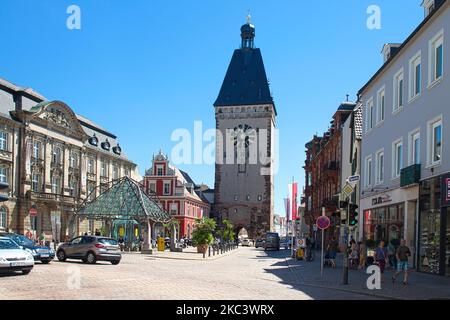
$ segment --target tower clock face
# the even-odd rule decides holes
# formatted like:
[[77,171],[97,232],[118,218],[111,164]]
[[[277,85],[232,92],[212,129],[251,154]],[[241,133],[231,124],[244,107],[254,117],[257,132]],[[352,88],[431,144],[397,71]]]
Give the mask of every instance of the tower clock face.
[[240,147],[245,146],[245,149],[249,147],[251,143],[255,143],[256,141],[256,130],[254,129],[250,126],[246,124],[242,124],[234,128],[234,132],[232,134],[233,141],[235,146]]

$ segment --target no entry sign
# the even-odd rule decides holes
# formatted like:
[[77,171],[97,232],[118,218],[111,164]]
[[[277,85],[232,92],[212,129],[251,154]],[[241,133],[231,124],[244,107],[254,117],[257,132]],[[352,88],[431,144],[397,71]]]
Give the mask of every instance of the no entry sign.
[[322,216],[317,219],[316,224],[319,229],[324,230],[329,228],[331,224],[331,222],[329,218],[325,216]]

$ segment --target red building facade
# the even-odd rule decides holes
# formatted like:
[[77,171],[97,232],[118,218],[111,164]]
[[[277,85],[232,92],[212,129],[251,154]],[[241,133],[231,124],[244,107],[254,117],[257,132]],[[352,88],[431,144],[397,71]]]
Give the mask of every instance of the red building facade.
[[[187,173],[176,168],[170,165],[168,157],[160,153],[152,158],[152,166],[146,173],[144,179],[144,186],[147,193],[151,195],[155,195],[162,208],[179,222],[179,227],[177,239],[185,237],[191,239],[196,219],[200,219],[203,217],[209,217],[211,205],[203,194],[204,186],[200,186],[196,185]],[[155,232],[156,236],[165,232],[161,225]]]
[[323,208],[325,208],[325,212],[332,222],[331,228],[327,230],[327,239],[335,238],[339,239],[340,216],[339,209],[339,195],[341,191],[341,183],[342,133],[341,127],[350,115],[356,104],[347,102],[342,104],[334,115],[329,130],[321,136],[314,135],[313,139],[306,144],[306,157],[304,169],[305,171],[305,185],[304,196],[301,201],[305,206],[305,221],[311,228],[311,232],[313,232],[313,226],[317,218],[322,215]]

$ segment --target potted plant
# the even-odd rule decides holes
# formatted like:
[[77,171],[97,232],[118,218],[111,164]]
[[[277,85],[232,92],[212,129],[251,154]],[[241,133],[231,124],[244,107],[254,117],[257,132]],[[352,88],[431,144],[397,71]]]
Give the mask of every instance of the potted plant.
[[206,253],[209,245],[211,245],[214,241],[213,233],[216,227],[216,223],[215,220],[208,218],[201,219],[197,219],[194,228],[192,236],[193,245],[197,247],[197,253]]

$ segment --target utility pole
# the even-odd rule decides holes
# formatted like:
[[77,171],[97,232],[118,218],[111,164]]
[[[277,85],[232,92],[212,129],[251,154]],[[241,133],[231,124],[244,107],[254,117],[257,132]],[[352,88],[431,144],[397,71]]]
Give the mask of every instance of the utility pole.
[[344,285],[348,285],[349,283],[348,279],[349,265],[348,248],[349,240],[349,232],[348,234],[349,229],[350,209],[350,200],[348,196],[346,199],[347,205],[347,209],[345,227],[344,236],[345,234],[344,241],[345,247],[344,251],[343,272],[343,283]]

